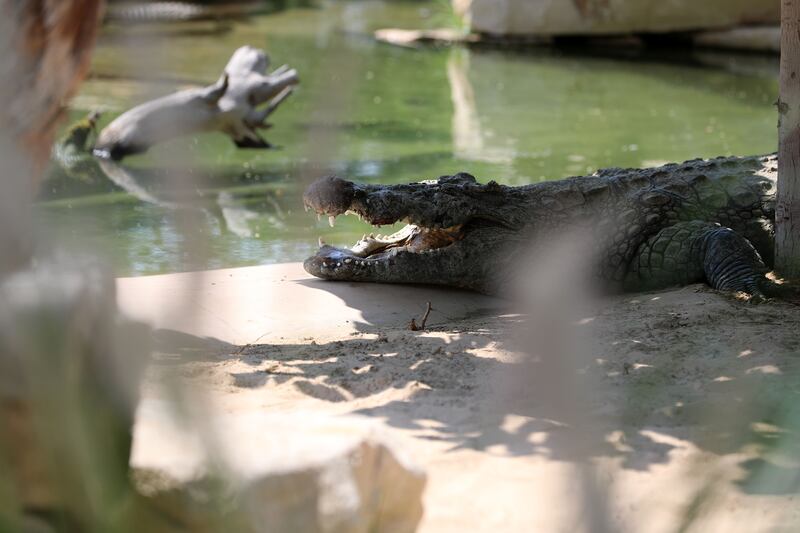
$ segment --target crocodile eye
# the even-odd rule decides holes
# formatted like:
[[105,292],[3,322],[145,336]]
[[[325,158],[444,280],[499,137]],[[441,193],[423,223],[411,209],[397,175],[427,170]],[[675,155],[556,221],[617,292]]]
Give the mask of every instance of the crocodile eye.
[[444,184],[473,184],[477,183],[476,178],[470,174],[464,172],[460,172],[452,176],[444,176],[439,179],[439,183]]

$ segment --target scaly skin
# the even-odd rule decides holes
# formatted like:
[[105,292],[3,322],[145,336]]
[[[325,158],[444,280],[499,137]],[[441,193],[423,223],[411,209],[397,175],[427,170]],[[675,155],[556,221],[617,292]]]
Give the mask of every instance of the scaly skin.
[[[777,162],[774,155],[760,157],[696,160],[649,169],[604,169],[592,175],[517,187],[502,186],[492,181],[483,186],[467,174],[443,177],[436,181],[402,185],[361,185],[334,178],[324,178],[311,185],[304,195],[305,204],[321,214],[336,216],[350,210],[376,226],[403,220],[423,228],[461,228],[446,234],[449,238],[425,251],[426,245],[371,255],[325,246],[305,263],[306,270],[317,277],[335,280],[442,284],[501,294],[510,287],[510,277],[532,257],[546,253],[562,236],[586,238],[586,256],[574,259],[588,262],[605,287],[614,290],[651,290],[706,280],[712,287],[758,295],[771,284],[764,276],[773,257],[773,227]],[[362,247],[376,245],[369,239],[361,242]],[[442,240],[440,233],[426,233]]]

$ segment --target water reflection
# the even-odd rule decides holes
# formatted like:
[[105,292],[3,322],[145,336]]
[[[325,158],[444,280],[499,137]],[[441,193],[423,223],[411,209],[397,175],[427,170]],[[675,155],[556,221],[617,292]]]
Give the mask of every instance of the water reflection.
[[[264,195],[258,209],[248,206],[248,201],[253,200],[253,190],[237,193],[230,191],[206,191],[198,190],[195,198],[187,200],[186,195],[169,188],[154,189],[143,185],[169,176],[171,169],[136,169],[105,159],[95,159],[96,165],[108,179],[121,189],[142,202],[148,203],[164,209],[199,211],[212,218],[211,225],[229,232],[242,239],[259,238],[262,232],[276,236],[286,229],[285,212],[274,195]],[[200,178],[199,183],[206,181]]]
[[[509,54],[505,51],[470,52],[469,62],[453,59],[449,65],[450,81],[467,89],[454,89],[455,115],[466,117],[464,126],[454,128],[454,143],[458,153],[470,152],[466,158],[494,162],[513,155],[510,174],[514,183],[552,179],[587,173],[608,166],[636,167],[664,161],[677,161],[697,157],[766,152],[774,150],[774,113],[769,107],[776,90],[776,80],[768,69],[754,75],[751,69],[746,75],[717,68],[700,68],[690,56],[685,64],[676,64],[676,59],[656,56],[649,61],[642,57],[619,59],[580,56],[551,50]],[[744,62],[730,61],[731,65],[743,68]],[[459,98],[462,93],[471,97]]]
[[[219,268],[227,266],[229,256],[246,257],[252,262],[260,263],[263,257],[262,241],[281,241],[283,235],[291,234],[287,218],[293,198],[285,195],[282,188],[269,185],[222,190],[200,185],[221,181],[198,168],[190,172],[198,187],[191,191],[184,190],[184,181],[175,179],[175,168],[137,168],[107,160],[87,156],[69,160],[69,166],[62,167],[59,181],[70,181],[80,186],[85,194],[72,198],[54,199],[43,203],[42,216],[63,245],[83,247],[87,241],[99,243],[123,272],[144,273],[174,269],[176,265],[190,265],[185,249],[187,238],[186,219],[193,235],[199,235],[210,243],[209,263],[189,268]],[[280,246],[271,248],[278,255],[287,255],[286,249]],[[68,224],[60,225],[59,220],[69,220]],[[304,253],[312,251],[310,244]]]
[[[149,203],[167,209],[177,209],[204,210],[200,202],[179,202],[160,198],[149,189],[143,185],[143,181],[153,181],[144,176],[149,173],[149,178],[163,172],[149,172],[127,168],[110,160],[91,158],[105,177],[125,192],[143,202]],[[91,166],[90,162],[86,164],[87,168]]]
[[464,49],[453,49],[447,64],[447,72],[453,106],[452,132],[453,140],[453,155],[457,158],[469,161],[483,161],[491,163],[509,164],[513,159],[514,155],[513,142],[509,142],[507,146],[487,146],[491,141],[488,134],[483,131],[478,113],[474,92],[468,77],[469,73],[469,52]]

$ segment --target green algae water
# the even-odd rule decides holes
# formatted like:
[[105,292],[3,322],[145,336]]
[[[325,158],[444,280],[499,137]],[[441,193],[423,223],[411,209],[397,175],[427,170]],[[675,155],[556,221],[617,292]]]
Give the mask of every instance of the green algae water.
[[69,118],[76,121],[93,109],[104,110],[101,127],[130,106],[183,87],[213,83],[236,47],[248,44],[267,50],[275,67],[285,62],[300,71],[301,85],[271,118],[275,126],[264,134],[275,150],[240,150],[222,133],[203,134],[163,144],[145,155],[125,159],[123,168],[112,172],[51,166],[38,208],[44,232],[64,245],[97,249],[111,260],[118,275],[140,275],[304,260],[316,250],[318,237],[334,245],[349,245],[371,228],[352,217],[339,217],[334,228],[303,211],[301,197],[304,186],[326,173],[363,182],[402,183],[465,171],[482,180],[518,185],[589,173],[604,166],[637,167],[701,157],[766,153],[776,149],[777,58],[693,52],[632,55],[615,59],[587,51],[532,49],[399,48],[373,41],[371,31],[383,27],[428,28],[453,23],[443,2],[384,2],[364,0],[331,2],[238,20],[134,27],[108,26],[100,40],[90,77],[73,103]]

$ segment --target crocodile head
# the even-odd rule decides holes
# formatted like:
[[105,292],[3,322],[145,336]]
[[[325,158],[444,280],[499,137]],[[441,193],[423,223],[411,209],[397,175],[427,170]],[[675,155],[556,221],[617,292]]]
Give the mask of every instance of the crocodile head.
[[319,251],[304,262],[304,269],[314,276],[331,280],[439,284],[452,285],[484,292],[493,292],[504,264],[510,261],[508,253],[510,239],[518,238],[523,216],[511,189],[492,182],[482,186],[469,174],[462,173],[429,181],[403,185],[361,185],[334,177],[323,178],[313,183],[304,194],[304,207],[329,218],[332,225],[338,215],[351,214],[378,227],[402,221],[408,225],[391,235],[366,235],[350,248],[338,248],[321,243]]

